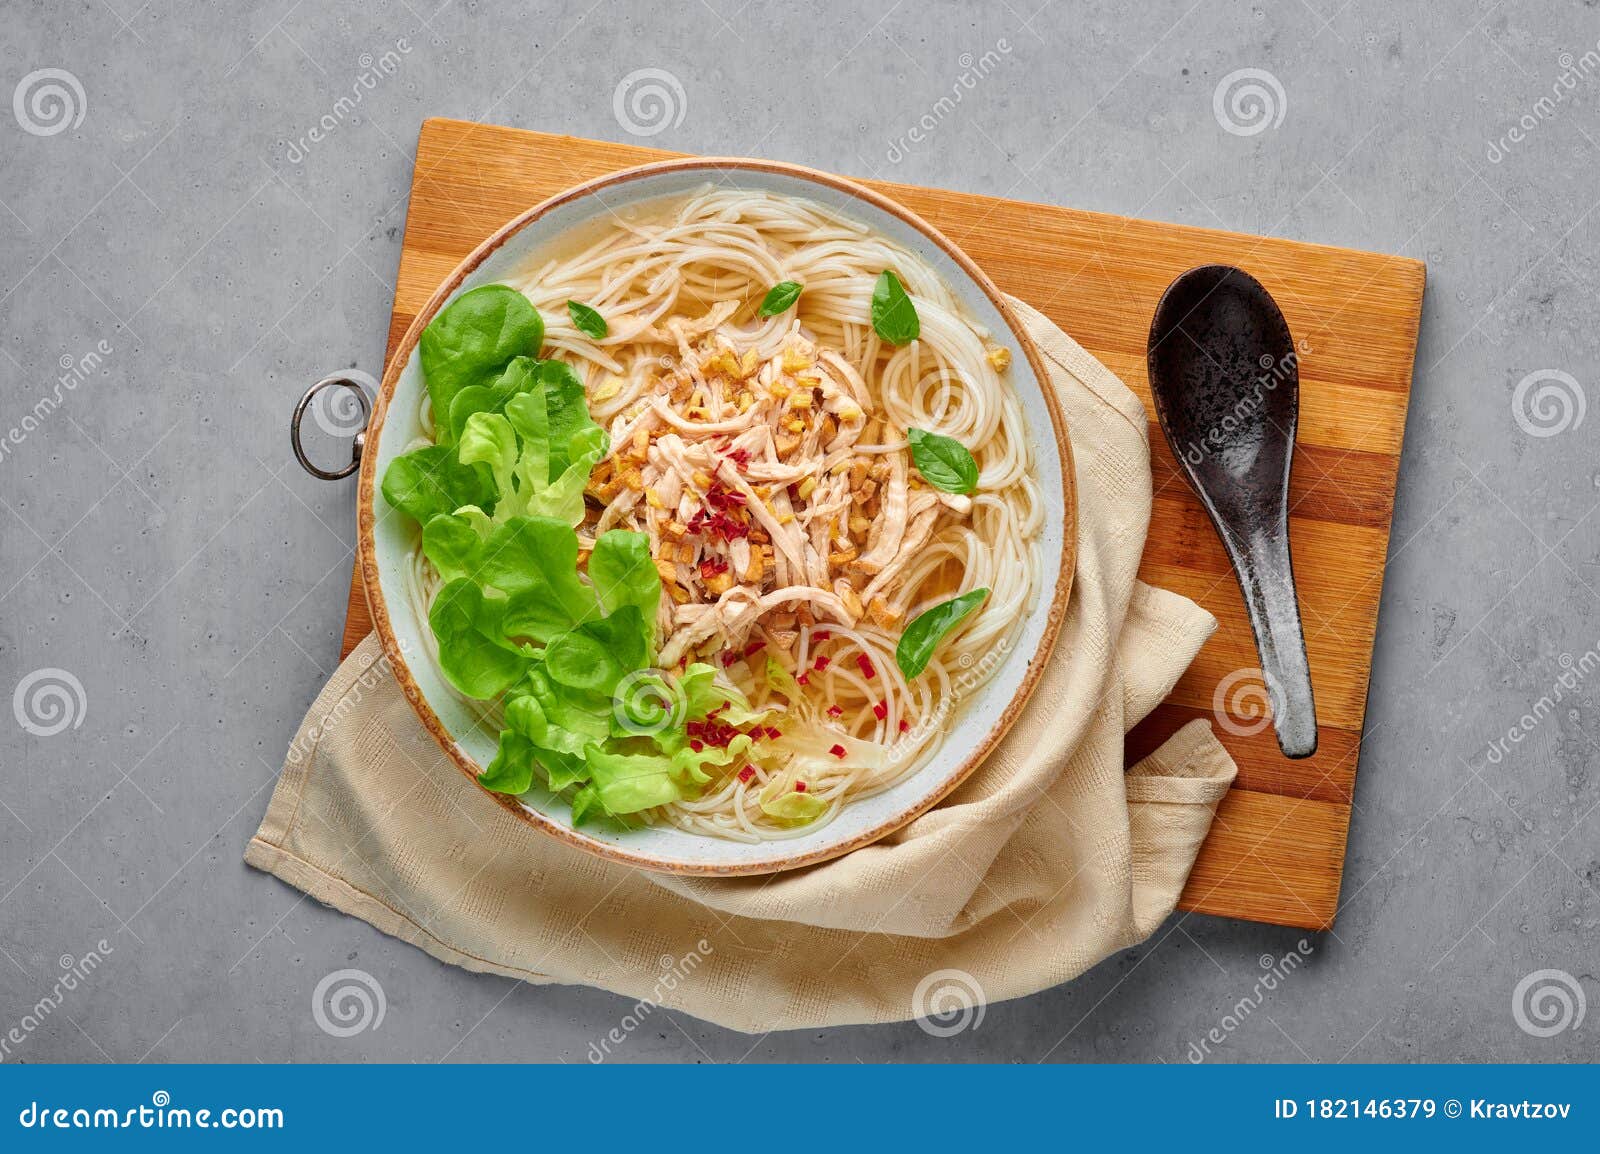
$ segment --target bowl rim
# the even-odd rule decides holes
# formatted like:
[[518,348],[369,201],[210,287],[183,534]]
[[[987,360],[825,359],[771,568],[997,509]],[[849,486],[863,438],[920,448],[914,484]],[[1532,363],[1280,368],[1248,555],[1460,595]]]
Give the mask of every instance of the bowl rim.
[[[478,788],[519,819],[569,845],[615,863],[671,875],[725,877],[770,874],[825,862],[862,848],[907,825],[947,797],[977,769],[1016,722],[1033,693],[1052,654],[1068,604],[1077,562],[1077,511],[1074,460],[1067,426],[1041,353],[1005,296],[979,266],[958,246],[933,225],[894,200],[847,178],[793,163],[734,157],[687,157],[628,167],[579,183],[540,202],[508,221],[472,250],[428,298],[389,357],[367,427],[358,484],[357,564],[372,620],[393,675],[416,716],[450,760]],[[967,756],[928,793],[865,830],[840,842],[799,853],[782,853],[783,842],[770,842],[774,852],[759,860],[727,862],[673,860],[623,847],[588,835],[511,797],[484,789],[476,780],[481,770],[441,722],[414,679],[393,628],[379,578],[375,537],[378,443],[399,380],[425,328],[471,273],[518,232],[558,207],[619,185],[662,174],[704,169],[709,173],[760,172],[822,185],[898,218],[943,250],[984,293],[1001,316],[1029,362],[1049,414],[1062,470],[1063,533],[1059,572],[1039,643],[1013,697]]]

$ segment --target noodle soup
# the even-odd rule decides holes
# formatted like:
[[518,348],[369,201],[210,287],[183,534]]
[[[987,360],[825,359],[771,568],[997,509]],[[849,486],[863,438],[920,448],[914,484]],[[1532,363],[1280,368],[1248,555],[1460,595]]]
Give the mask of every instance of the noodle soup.
[[999,667],[1042,586],[1040,540],[1046,514],[1007,349],[972,319],[932,266],[888,238],[806,199],[715,187],[614,212],[454,301],[430,323],[419,346],[428,392],[418,412],[419,437],[384,473],[384,497],[418,526],[405,569],[405,592],[441,672],[501,738],[480,783],[514,796],[544,788],[570,799],[575,823],[673,826],[690,833],[753,842],[803,837],[927,764],[967,698]]

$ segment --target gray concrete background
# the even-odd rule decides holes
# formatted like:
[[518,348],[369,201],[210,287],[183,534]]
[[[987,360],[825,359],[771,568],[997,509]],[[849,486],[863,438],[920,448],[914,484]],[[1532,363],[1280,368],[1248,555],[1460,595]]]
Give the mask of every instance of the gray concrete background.
[[[646,142],[683,151],[758,154],[859,174],[1406,254],[1427,260],[1429,279],[1341,913],[1303,967],[1232,1027],[1224,1019],[1301,933],[1185,915],[1070,985],[988,1010],[978,1028],[936,1039],[913,1024],[748,1038],[665,1013],[628,1038],[616,1060],[1185,1060],[1213,1028],[1212,1060],[1572,1060],[1598,1057],[1596,1014],[1551,1034],[1513,1004],[1519,981],[1548,968],[1534,1014],[1600,995],[1600,788],[1592,771],[1600,725],[1591,673],[1600,636],[1600,472],[1594,450],[1600,413],[1580,418],[1600,379],[1593,304],[1600,275],[1600,56],[1600,17],[1590,5],[1311,0],[1254,7],[1211,0],[1148,3],[648,4],[329,3],[181,4],[173,0],[3,1],[0,128],[0,435],[0,692],[47,668],[68,671],[85,691],[58,735],[43,713],[0,717],[0,1037],[52,989],[67,962],[109,946],[99,969],[2,1057],[8,1061],[585,1060],[588,1043],[619,1022],[625,1003],[602,991],[524,986],[447,967],[240,864],[289,737],[335,662],[354,535],[351,485],[312,482],[293,464],[284,437],[288,409],[308,381],[343,365],[379,371],[418,125],[433,114],[633,141],[612,96],[636,69],[665,69],[682,84],[683,115]],[[382,1027],[339,1039],[317,1028],[310,1005],[319,978],[344,966],[373,974],[388,999]],[[1273,122],[1249,136],[1226,131],[1212,103],[1225,76],[1248,67],[1272,74]],[[334,107],[391,50],[401,59],[348,116]],[[934,109],[986,51],[999,59],[953,108]],[[326,115],[335,121],[322,142],[294,145]],[[936,127],[917,143],[907,133],[927,113]],[[1493,748],[1528,713],[1528,734]]]

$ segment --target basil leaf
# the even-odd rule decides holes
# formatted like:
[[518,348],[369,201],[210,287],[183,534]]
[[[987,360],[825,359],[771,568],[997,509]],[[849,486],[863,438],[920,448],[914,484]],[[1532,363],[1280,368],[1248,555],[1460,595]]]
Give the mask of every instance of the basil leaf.
[[982,603],[989,593],[988,588],[979,588],[940,604],[918,615],[907,627],[896,646],[896,660],[903,674],[909,679],[919,676],[925,669],[942,639],[962,620]]
[[603,316],[595,309],[578,301],[568,300],[567,307],[574,325],[586,335],[595,340],[603,339],[608,334],[608,326]]
[[758,310],[760,317],[770,317],[778,315],[786,311],[794,305],[803,291],[803,285],[793,281],[783,281],[773,286],[766,294]]
[[965,446],[951,438],[912,427],[908,432],[914,465],[926,480],[936,488],[950,493],[969,494],[976,488],[979,474],[975,460]]
[[437,435],[441,444],[448,443],[454,432],[451,426],[452,403],[459,390],[474,385],[490,386],[517,355],[536,356],[543,342],[544,324],[540,314],[522,293],[505,285],[489,284],[463,294],[441,311],[425,329],[419,343],[420,362],[431,400]]
[[873,327],[880,338],[893,345],[906,345],[920,336],[920,321],[911,300],[892,271],[884,270],[878,278],[871,299],[871,316]]

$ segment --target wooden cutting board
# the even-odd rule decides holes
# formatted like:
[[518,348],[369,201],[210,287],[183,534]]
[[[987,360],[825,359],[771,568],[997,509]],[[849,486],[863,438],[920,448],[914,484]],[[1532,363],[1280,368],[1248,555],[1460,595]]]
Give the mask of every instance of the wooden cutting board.
[[[865,182],[927,218],[965,249],[1001,288],[1041,309],[1137,392],[1150,412],[1156,502],[1140,575],[1148,582],[1190,597],[1216,615],[1220,628],[1162,706],[1129,736],[1129,761],[1146,754],[1193,717],[1209,718],[1240,768],[1182,897],[1184,909],[1311,929],[1331,927],[1336,913],[1425,276],[1423,263],[1403,258],[874,181]],[[1145,365],[1147,329],[1160,293],[1179,272],[1204,263],[1238,264],[1258,278],[1278,301],[1302,350],[1299,443],[1293,472],[1291,534],[1320,727],[1320,747],[1315,757],[1293,762],[1281,757],[1269,724],[1257,732],[1231,733],[1214,710],[1214,695],[1258,664],[1242,600],[1223,550],[1201,507],[1180,478],[1150,408]],[[433,291],[480,240],[532,205],[585,179],[673,154],[637,147],[435,118],[422,125],[389,336],[390,353]],[[360,582],[353,578],[343,648],[347,654],[372,628]],[[1232,730],[1254,729],[1248,718],[1228,714]]]

